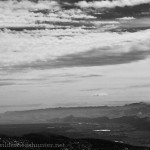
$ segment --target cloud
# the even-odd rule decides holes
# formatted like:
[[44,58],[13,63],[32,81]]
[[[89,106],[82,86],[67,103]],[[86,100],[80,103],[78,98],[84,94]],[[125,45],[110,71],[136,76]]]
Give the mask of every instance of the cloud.
[[105,89],[110,90],[126,90],[130,89],[143,88],[149,88],[150,86],[150,84],[142,84],[140,85],[135,85],[120,87],[112,87],[102,88],[98,88],[84,89],[79,91],[83,91],[88,92],[96,91],[97,91],[97,92]]
[[39,83],[40,82],[47,81],[47,78],[35,78],[37,77],[33,78],[18,78],[18,80],[15,76],[15,78],[11,77],[13,78],[1,78],[0,81],[0,87],[3,86],[19,85],[29,85],[33,84],[31,85]]
[[[43,69],[50,68],[56,68],[73,67],[99,66],[107,65],[122,64],[145,59],[149,54],[150,56],[150,51],[130,51],[126,53],[119,53],[113,54],[115,53],[102,54],[101,51],[97,50],[91,50],[87,52],[83,52],[75,54],[66,55],[56,59],[56,60],[46,62],[42,62],[38,64],[38,62],[34,64],[29,64],[30,69],[31,68]],[[20,67],[28,67],[27,65],[23,66]]]
[[[68,30],[63,30],[45,31],[39,34],[46,34],[46,36],[39,37],[37,30],[34,34],[34,37],[30,38],[32,36],[24,33],[19,34],[1,33],[1,39],[0,37],[1,42],[0,49],[1,53],[0,60],[2,67],[0,68],[13,68],[19,69],[24,68],[31,68],[35,67],[35,69],[40,67],[44,69],[48,68],[60,67],[79,66],[79,62],[82,66],[93,66],[95,64],[99,65],[108,64],[117,64],[121,63],[118,59],[121,59],[123,55],[125,56],[122,62],[123,64],[129,61],[124,59],[131,59],[129,62],[135,61],[135,60],[139,60],[144,59],[143,55],[137,55],[138,53],[144,54],[144,53],[148,54],[149,48],[149,44],[150,30],[142,31],[135,33],[126,33],[122,34],[112,33],[89,33],[83,34],[81,29],[76,31],[80,34],[73,37],[65,37],[61,40],[53,35],[59,35],[67,34],[74,35],[75,29]],[[136,55],[127,56],[130,55],[130,52]],[[74,58],[77,58],[76,65]],[[69,61],[73,60],[69,66]],[[118,60],[119,63],[115,62]],[[83,65],[81,63],[83,60]],[[95,58],[95,60],[91,59]]]
[[[78,9],[65,10],[55,13],[51,13],[46,15],[39,13],[37,14],[29,12],[28,8],[32,6],[23,1],[15,3],[17,4],[11,2],[7,4],[3,3],[0,8],[4,10],[0,14],[2,28],[13,28],[17,31],[4,30],[0,32],[0,58],[1,70],[12,71],[12,70],[19,71],[25,69],[39,69],[60,68],[67,67],[90,66],[108,65],[126,63],[139,60],[146,58],[145,54],[149,54],[149,50],[150,30],[148,30],[131,34],[127,32],[122,34],[107,32],[108,30],[116,28],[120,25],[118,22],[95,20],[96,21],[91,20],[91,16]],[[34,5],[39,9],[43,8],[48,2],[44,1],[37,4],[35,3],[30,4],[34,7]],[[86,30],[87,23],[91,25],[89,27],[95,26],[93,27],[97,30]],[[30,31],[24,30],[25,29],[30,29]],[[15,10],[20,7],[22,9]],[[131,48],[136,44],[135,48]],[[140,53],[142,54],[140,57]]]
[[42,81],[47,79],[45,78],[23,78],[17,79],[19,78],[15,79],[17,78],[3,78],[1,79],[0,80],[1,81]]
[[130,88],[149,88],[150,86],[150,84],[140,84],[142,85],[138,85],[128,86],[127,89]]
[[92,88],[90,89],[84,89],[79,91],[83,91],[88,92],[91,91],[99,91],[103,89],[104,88]]
[[[59,77],[63,78],[63,80],[58,80],[51,82],[54,83],[69,83],[78,82],[80,78],[90,78],[97,77],[101,77],[102,75],[93,74],[87,75],[83,75],[72,74],[68,75],[63,75],[65,76],[61,75],[57,77],[61,78]],[[67,77],[71,78],[70,77],[72,78],[70,79],[65,79]]]
[[36,10],[51,9],[58,8],[61,6],[56,2],[58,1],[50,1],[46,0],[42,1],[39,1],[36,3],[29,0],[23,1],[25,0],[20,1],[14,0],[8,0],[4,1],[0,1],[0,8],[10,9],[14,10],[18,10],[22,9],[27,10],[25,9],[30,10]]
[[98,77],[102,77],[103,75],[94,74],[90,74],[88,75],[82,75],[78,77],[83,78],[89,78]]
[[0,87],[3,86],[7,86],[14,85],[16,83],[6,82],[0,82]]
[[118,7],[133,6],[143,4],[150,3],[150,0],[111,0],[113,1],[105,0],[105,1],[103,0],[101,1],[91,1],[93,2],[89,1],[91,2],[84,1],[80,1],[77,3],[75,5],[82,8],[91,8],[89,7],[96,8],[111,8]]
[[[141,48],[143,47],[139,47],[135,46],[133,47],[129,47],[129,50],[123,51],[115,51],[112,48],[104,51],[99,49],[90,50],[88,51],[71,54],[64,55],[57,58],[53,60],[49,60],[41,61],[43,60],[36,61],[32,63],[28,63],[16,65],[9,68],[9,70],[14,69],[14,70],[31,69],[41,69],[39,70],[48,69],[60,68],[71,67],[82,67],[97,66],[112,65],[128,63],[145,59],[150,55],[150,51],[147,48],[143,50]],[[116,47],[115,47],[115,50],[118,48]]]
[[79,81],[77,80],[70,80],[72,79],[68,80],[70,79],[66,80],[54,81],[51,83],[71,83]]
[[38,107],[44,105],[42,104],[23,104],[21,105],[0,105],[0,108],[5,108],[16,107],[20,107],[18,108],[23,107]]
[[121,18],[116,18],[119,20],[133,20],[137,18],[132,17],[123,17]]
[[109,94],[107,93],[94,93],[96,94],[92,94],[91,96],[96,97],[107,96]]

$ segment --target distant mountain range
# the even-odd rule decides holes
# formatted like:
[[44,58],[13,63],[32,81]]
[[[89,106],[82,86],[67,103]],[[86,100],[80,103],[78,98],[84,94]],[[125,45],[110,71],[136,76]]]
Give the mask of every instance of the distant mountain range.
[[91,118],[106,117],[111,119],[112,118],[117,118],[131,116],[136,116],[139,118],[149,118],[150,116],[150,104],[145,103],[141,102],[142,103],[135,103],[122,106],[107,106],[87,107],[69,107],[63,108],[65,107],[53,108],[42,109],[23,111],[12,111],[4,113],[0,115],[0,124],[21,124],[44,123],[48,123],[57,121],[57,120],[65,118],[71,116],[81,118]]
[[[108,106],[86,107],[65,107],[41,109],[24,111],[11,111],[4,113],[0,115],[0,135],[6,135],[4,136],[0,136],[0,142],[5,142],[5,140],[9,143],[13,143],[13,141],[24,142],[24,141],[33,143],[37,143],[42,141],[48,143],[50,138],[54,140],[50,142],[55,143],[55,142],[61,144],[65,141],[67,146],[71,144],[73,148],[67,149],[68,150],[82,150],[77,147],[78,143],[80,147],[81,146],[92,146],[90,150],[97,150],[97,148],[107,150],[149,150],[150,144],[150,104],[145,103],[141,102],[142,103],[134,103],[122,106]],[[141,146],[145,146],[148,148],[130,146],[125,144]],[[67,138],[62,139],[62,136]],[[40,133],[42,133],[47,133],[44,135]],[[108,142],[112,140],[114,142]],[[52,135],[56,135],[53,137]]]

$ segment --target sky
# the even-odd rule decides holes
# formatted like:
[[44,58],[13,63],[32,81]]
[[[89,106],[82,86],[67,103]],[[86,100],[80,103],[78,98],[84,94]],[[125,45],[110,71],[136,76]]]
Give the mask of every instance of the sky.
[[34,2],[32,1],[21,1],[9,0],[7,1],[0,1],[0,112],[15,110],[35,109],[53,107],[57,107],[111,105],[121,105],[126,103],[143,101],[148,102],[150,99],[149,88],[150,90],[150,73],[149,69],[150,61],[149,57],[150,53],[150,20],[149,18],[150,0],[139,0],[135,1],[131,0],[99,1],[81,1],[77,0],[51,1],[46,0]]

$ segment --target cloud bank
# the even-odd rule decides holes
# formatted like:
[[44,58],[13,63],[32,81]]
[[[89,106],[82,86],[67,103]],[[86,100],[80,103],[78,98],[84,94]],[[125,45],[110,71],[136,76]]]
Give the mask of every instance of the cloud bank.
[[[0,42],[0,70],[11,70],[30,69],[28,68],[37,69],[62,68],[65,67],[88,66],[92,66],[116,64],[127,63],[144,59],[149,55],[149,50],[150,30],[136,32],[134,33],[125,32],[121,34],[110,32],[110,29],[115,29],[120,27],[120,20],[101,20],[79,9],[75,8],[63,10],[59,12],[53,12],[46,14],[41,13],[41,11],[37,12],[31,12],[31,9],[38,10],[47,9],[51,11],[51,6],[52,8],[59,6],[58,2],[50,1],[40,1],[36,3],[25,1],[18,2],[14,1],[2,2],[1,0],[0,5]],[[150,2],[148,1],[134,1],[130,0],[126,1],[120,0],[114,1],[98,1],[98,3],[106,3],[117,6],[113,4],[122,5],[133,5]],[[89,4],[96,3],[97,1],[93,2],[85,2]],[[129,19],[128,17],[123,19]],[[123,27],[127,29],[127,26]]]
[[77,3],[75,5],[82,8],[91,8],[89,7],[94,8],[107,8],[122,7],[129,6],[133,6],[137,5],[150,3],[150,0],[111,0],[113,1],[105,0],[105,1],[103,0],[101,1],[91,1],[93,2],[89,1],[91,2],[84,1],[80,1]]
[[[3,34],[5,35],[1,38],[0,50],[1,54],[0,59],[2,69],[12,69],[16,70],[27,69],[43,69],[58,68],[69,67],[92,66],[108,65],[128,63],[135,61],[142,60],[146,58],[150,55],[149,45],[150,30],[145,30],[147,31],[142,31],[134,33],[126,33],[122,34],[112,33],[92,33],[80,34],[72,37],[64,37],[61,39],[51,36],[52,32],[48,33],[48,35],[44,37],[39,37],[29,38],[30,36],[25,34],[21,35]],[[6,41],[4,37],[8,38],[10,42]],[[62,30],[62,34],[67,32]],[[70,32],[71,36],[75,33]],[[59,29],[59,36],[61,33]]]

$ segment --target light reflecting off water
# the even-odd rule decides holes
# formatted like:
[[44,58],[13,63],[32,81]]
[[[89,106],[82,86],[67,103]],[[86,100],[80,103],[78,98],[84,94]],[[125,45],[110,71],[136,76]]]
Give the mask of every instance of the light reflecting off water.
[[101,130],[92,130],[95,132],[108,132],[112,131],[108,129],[105,129]]

